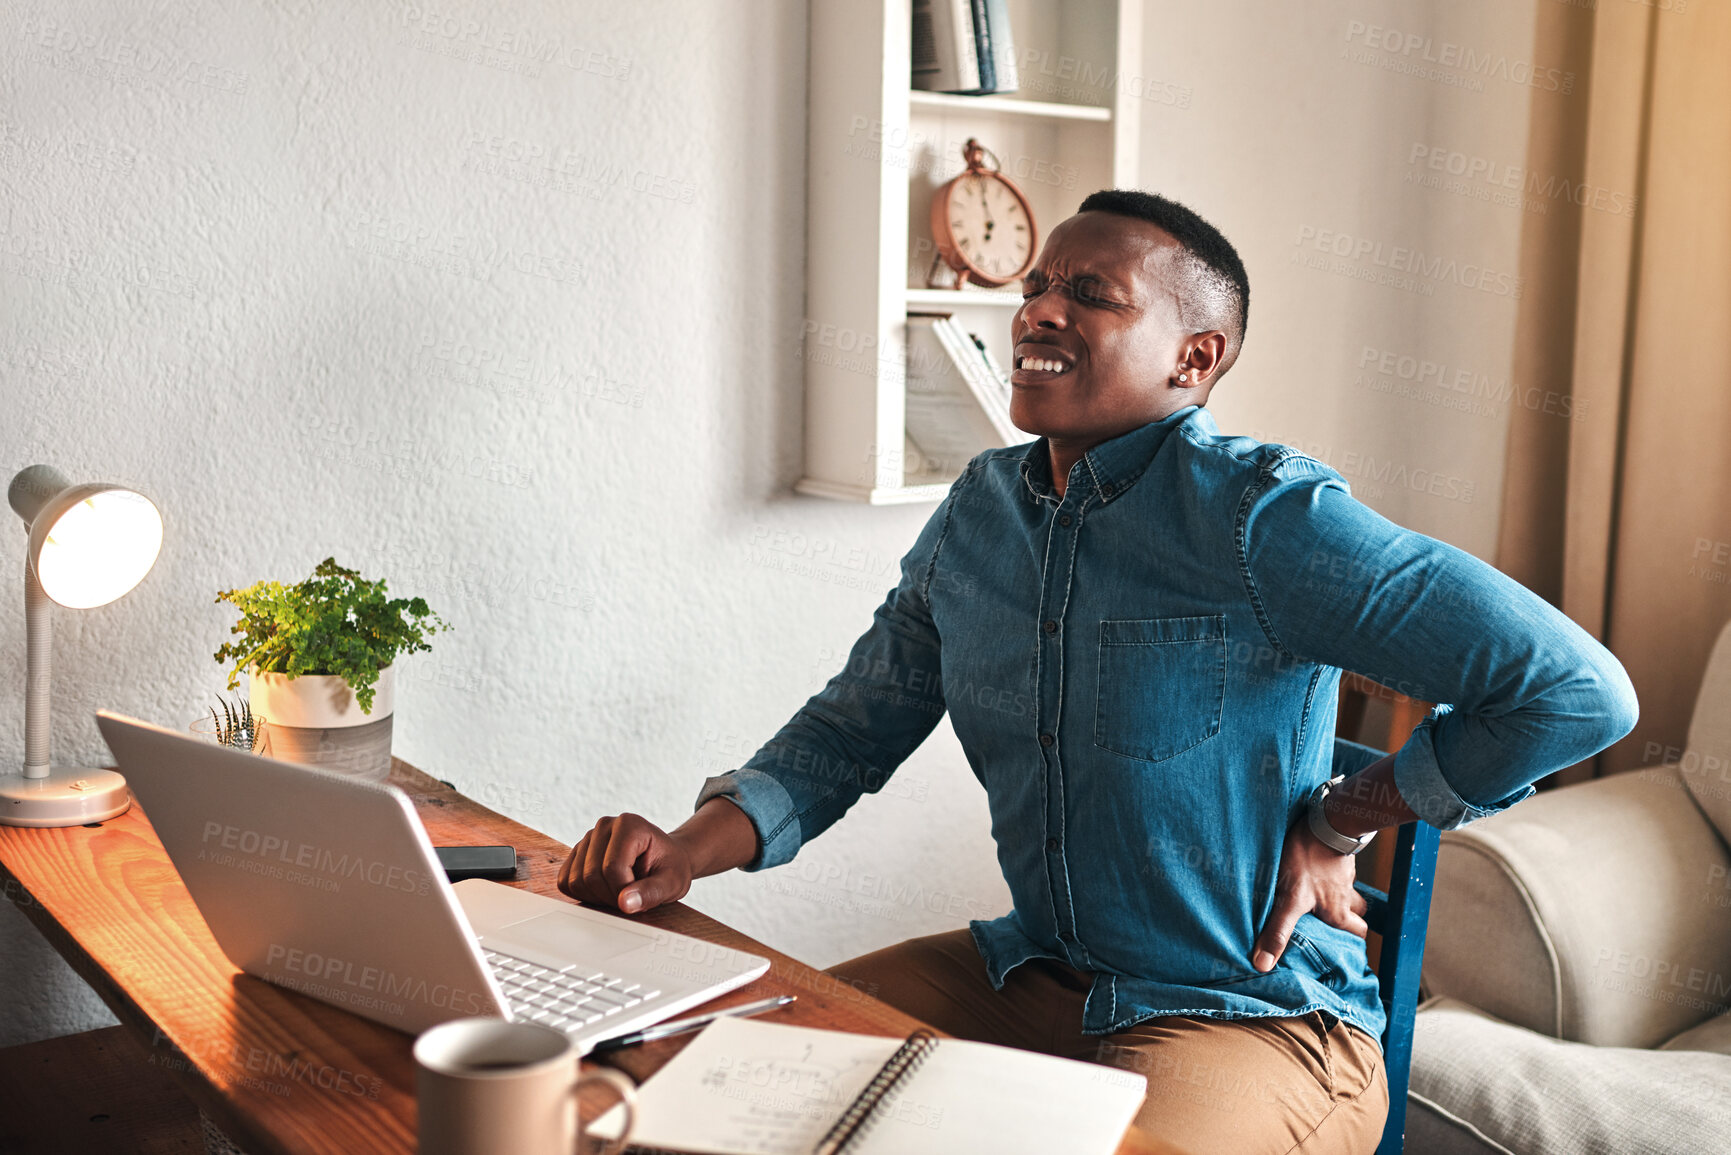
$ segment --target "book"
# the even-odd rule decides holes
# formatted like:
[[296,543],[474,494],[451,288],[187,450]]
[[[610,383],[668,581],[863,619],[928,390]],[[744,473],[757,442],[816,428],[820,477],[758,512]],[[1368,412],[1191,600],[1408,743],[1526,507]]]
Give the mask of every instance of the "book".
[[912,87],[921,90],[944,92],[977,92],[980,86],[980,69],[970,0],[912,0]]
[[991,57],[994,79],[992,91],[1002,93],[1016,91],[1019,87],[1019,77],[1015,57],[1015,42],[1010,22],[1007,0],[986,0],[986,16],[990,29]]
[[985,449],[1009,444],[1016,431],[973,366],[980,358],[946,314],[910,314],[907,319],[906,381],[904,426],[907,436],[918,449],[927,473],[953,477],[959,475],[966,462]]
[[[628,1151],[685,1155],[961,1155],[975,1151],[998,1155],[1111,1155],[1140,1108],[1147,1083],[1142,1075],[1115,1068],[917,1031],[905,1039],[862,1035],[725,1016],[709,1025],[638,1090],[637,1124]],[[591,1124],[591,1135],[617,1137],[624,1113],[616,1107]]]
[[971,0],[971,20],[975,42],[979,77],[979,86],[974,90],[975,94],[987,94],[996,91],[996,80],[992,41],[992,28],[987,9],[987,0]]
[[994,374],[982,354],[983,343],[966,331],[952,318],[945,318],[933,327],[966,381],[973,396],[992,422],[997,439],[995,445],[1009,445],[1025,439],[1025,435],[1014,426],[1009,414],[1009,383],[1001,374]]
[[[975,333],[965,333],[985,362],[989,376],[997,394],[1001,399],[1005,414],[1008,418],[1012,389],[1009,378],[991,352],[989,346]],[[1020,437],[1029,437],[1034,436],[1014,426],[1012,421],[1012,426]]]

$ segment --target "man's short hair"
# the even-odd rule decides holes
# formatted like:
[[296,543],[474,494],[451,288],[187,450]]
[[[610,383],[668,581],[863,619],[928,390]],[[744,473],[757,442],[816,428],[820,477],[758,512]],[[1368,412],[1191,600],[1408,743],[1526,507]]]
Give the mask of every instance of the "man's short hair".
[[1094,192],[1082,202],[1077,212],[1102,212],[1148,221],[1172,236],[1181,249],[1172,268],[1181,321],[1193,331],[1219,330],[1227,335],[1227,347],[1222,361],[1229,368],[1241,347],[1247,325],[1249,288],[1246,270],[1235,248],[1218,229],[1184,205],[1159,195],[1137,190],[1111,189]]

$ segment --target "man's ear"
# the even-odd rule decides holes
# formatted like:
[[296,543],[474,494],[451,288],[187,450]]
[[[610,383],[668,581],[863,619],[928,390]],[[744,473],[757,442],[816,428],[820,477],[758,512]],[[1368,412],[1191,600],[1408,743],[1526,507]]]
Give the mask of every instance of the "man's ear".
[[1225,333],[1216,329],[1195,334],[1186,339],[1181,349],[1180,371],[1188,373],[1191,388],[1211,386],[1215,380],[1227,367],[1224,360],[1227,342]]

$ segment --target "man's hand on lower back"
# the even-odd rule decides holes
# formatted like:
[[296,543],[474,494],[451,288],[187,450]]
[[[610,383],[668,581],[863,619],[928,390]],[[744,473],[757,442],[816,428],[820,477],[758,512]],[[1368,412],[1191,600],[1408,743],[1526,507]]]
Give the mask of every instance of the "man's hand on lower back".
[[1325,923],[1364,937],[1369,932],[1363,916],[1368,906],[1354,888],[1356,857],[1339,853],[1317,840],[1302,817],[1287,830],[1277,878],[1275,904],[1253,950],[1252,962],[1258,971],[1270,972],[1283,954],[1299,919],[1306,913],[1313,913]]

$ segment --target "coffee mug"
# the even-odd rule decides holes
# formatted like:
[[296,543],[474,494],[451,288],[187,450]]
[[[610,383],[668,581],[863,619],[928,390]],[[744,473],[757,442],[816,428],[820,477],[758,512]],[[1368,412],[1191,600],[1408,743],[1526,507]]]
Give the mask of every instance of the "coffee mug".
[[579,1150],[583,1137],[575,1094],[585,1083],[602,1082],[616,1090],[626,1113],[624,1131],[598,1155],[614,1155],[623,1150],[635,1122],[636,1088],[627,1076],[608,1068],[580,1074],[578,1048],[566,1034],[535,1023],[482,1017],[449,1021],[421,1033],[416,1042],[419,1151],[424,1155],[569,1155]]

